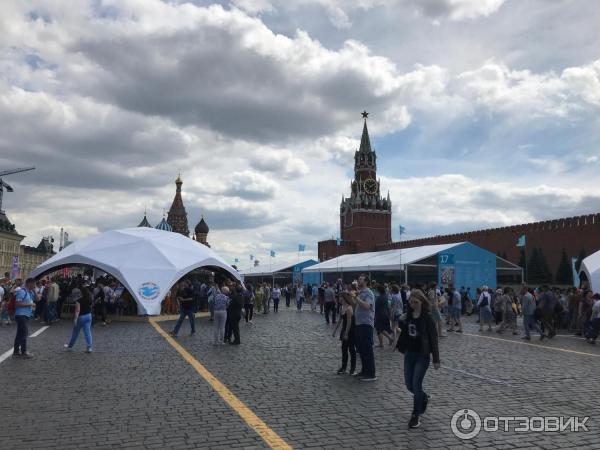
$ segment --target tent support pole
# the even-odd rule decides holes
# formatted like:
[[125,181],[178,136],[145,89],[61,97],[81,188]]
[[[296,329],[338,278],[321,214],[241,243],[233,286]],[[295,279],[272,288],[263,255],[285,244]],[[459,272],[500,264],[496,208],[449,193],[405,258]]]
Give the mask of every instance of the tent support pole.
[[407,285],[408,285],[408,272],[407,274],[408,269],[408,265],[405,264],[404,267],[404,284]]

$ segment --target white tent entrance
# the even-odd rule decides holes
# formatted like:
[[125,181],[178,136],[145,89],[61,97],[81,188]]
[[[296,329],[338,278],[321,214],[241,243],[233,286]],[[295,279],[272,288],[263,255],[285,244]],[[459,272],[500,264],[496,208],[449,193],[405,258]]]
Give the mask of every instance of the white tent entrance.
[[590,290],[594,292],[600,292],[600,251],[598,251],[583,259],[581,265],[579,274],[582,281],[586,281],[589,285]]
[[92,266],[109,274],[118,280],[131,294],[137,303],[139,315],[160,315],[161,304],[166,295],[176,282],[191,271],[200,268],[223,271],[233,279],[242,281],[238,273],[211,249],[197,242],[177,233],[149,228],[141,227],[109,231],[77,241],[70,245],[35,269],[30,276],[37,278],[63,267],[78,265]]

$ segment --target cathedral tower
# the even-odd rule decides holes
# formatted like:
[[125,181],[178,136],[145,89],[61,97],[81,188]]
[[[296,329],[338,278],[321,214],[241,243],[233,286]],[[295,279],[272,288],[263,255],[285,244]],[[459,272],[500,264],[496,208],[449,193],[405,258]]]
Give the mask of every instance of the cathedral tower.
[[183,202],[181,194],[181,188],[183,183],[179,175],[175,182],[176,186],[176,191],[175,196],[167,217],[167,223],[172,227],[172,231],[179,233],[189,238],[189,233],[187,215]]

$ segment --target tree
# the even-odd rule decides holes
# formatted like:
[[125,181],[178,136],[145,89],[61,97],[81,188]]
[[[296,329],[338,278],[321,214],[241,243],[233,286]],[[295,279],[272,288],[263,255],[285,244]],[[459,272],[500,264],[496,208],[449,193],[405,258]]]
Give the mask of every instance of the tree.
[[541,249],[542,248],[534,247],[530,258],[528,262],[528,281],[530,282],[542,284],[543,283],[551,283],[553,279],[552,274],[549,269],[546,258]]
[[576,261],[575,266],[577,273],[579,273],[581,264],[583,260],[587,255],[586,250],[583,248],[582,248]]
[[568,256],[564,247],[562,250],[561,257],[556,274],[556,282],[560,284],[567,284],[572,285],[573,283],[572,271]]

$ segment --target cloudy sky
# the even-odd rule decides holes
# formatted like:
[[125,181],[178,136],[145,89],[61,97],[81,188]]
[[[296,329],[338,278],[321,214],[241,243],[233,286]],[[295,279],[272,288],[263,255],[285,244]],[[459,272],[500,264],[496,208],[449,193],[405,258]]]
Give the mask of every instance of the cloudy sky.
[[370,111],[369,127],[378,158],[382,188],[392,195],[395,240],[399,222],[407,228],[406,239],[600,211],[600,43],[597,31],[600,9],[590,0],[253,0],[179,2],[152,0],[37,1],[9,0],[0,4],[0,169],[34,165],[36,171],[7,178],[16,191],[5,196],[5,210],[30,245],[64,227],[74,240],[107,229],[137,225],[147,207],[149,222],[156,224],[173,199],[175,177],[180,170],[191,229],[203,213],[210,227],[209,242],[228,259],[239,258],[245,267],[250,253],[264,261],[272,247],[281,259],[295,260],[298,243],[307,244],[306,256],[316,256],[316,241],[339,235],[338,201],[349,191],[353,157],[362,127],[360,110]]

